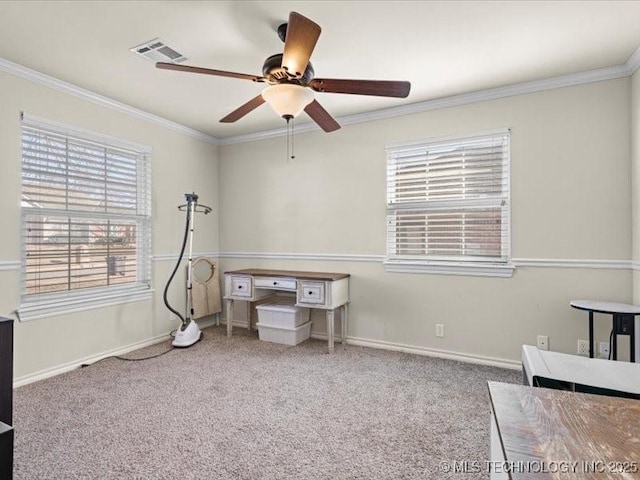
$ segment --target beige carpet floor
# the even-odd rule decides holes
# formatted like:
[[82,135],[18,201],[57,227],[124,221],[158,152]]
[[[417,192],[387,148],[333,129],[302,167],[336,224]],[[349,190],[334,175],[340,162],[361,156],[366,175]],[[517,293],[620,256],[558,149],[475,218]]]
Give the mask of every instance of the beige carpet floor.
[[[144,362],[127,362],[111,359],[17,389],[14,396],[15,480],[134,479],[406,479],[489,478],[486,474],[446,474],[438,467],[442,461],[489,460],[489,404],[486,381],[520,382],[520,372],[348,345],[344,351],[338,344],[335,355],[326,355],[326,343],[314,340],[292,347],[262,342],[238,328],[228,340],[222,327],[205,328],[203,340],[189,349],[177,350]],[[170,341],[131,353],[128,357],[145,356],[160,352],[170,346]]]

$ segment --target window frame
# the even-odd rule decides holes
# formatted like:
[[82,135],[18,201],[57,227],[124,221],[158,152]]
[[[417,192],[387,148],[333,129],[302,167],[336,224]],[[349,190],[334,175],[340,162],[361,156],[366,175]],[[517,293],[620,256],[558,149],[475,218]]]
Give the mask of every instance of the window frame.
[[[75,289],[44,293],[27,294],[26,287],[26,238],[24,231],[29,215],[38,214],[38,209],[22,205],[20,209],[21,215],[20,241],[21,251],[20,274],[21,283],[20,294],[20,306],[17,311],[20,320],[24,321],[121,304],[136,301],[149,300],[153,297],[151,256],[152,238],[151,221],[152,217],[151,202],[152,189],[151,168],[152,148],[136,143],[23,113],[21,117],[20,134],[20,166],[21,197],[24,190],[23,176],[23,133],[25,128],[38,130],[87,143],[97,144],[101,147],[127,151],[135,153],[144,170],[143,179],[136,178],[136,195],[140,194],[145,200],[142,207],[142,213],[119,215],[128,221],[136,221],[136,282]],[[44,209],[41,213],[71,217],[82,217],[89,220],[104,221],[104,216],[99,214],[93,215],[72,210],[65,208],[56,209]]]
[[[425,273],[501,277],[511,277],[515,268],[511,261],[511,188],[510,184],[511,158],[511,133],[508,127],[470,134],[435,137],[419,141],[390,144],[386,147],[386,166],[387,170],[385,178],[387,191],[386,208],[386,253],[384,263],[385,271],[401,273]],[[409,202],[402,204],[392,203],[390,186],[393,164],[398,155],[427,150],[431,148],[449,145],[462,145],[500,136],[506,137],[502,166],[503,172],[503,185],[500,197],[479,199],[449,199]],[[432,212],[439,207],[467,211],[482,205],[488,208],[499,207],[501,210],[501,260],[469,256],[465,258],[428,255],[402,255],[397,252],[398,244],[390,230],[397,227],[393,220],[395,213],[410,210]],[[426,230],[423,239],[426,247],[429,240]],[[427,220],[425,220],[425,231],[427,228]],[[429,167],[425,160],[425,168]],[[506,233],[502,230],[505,225]]]

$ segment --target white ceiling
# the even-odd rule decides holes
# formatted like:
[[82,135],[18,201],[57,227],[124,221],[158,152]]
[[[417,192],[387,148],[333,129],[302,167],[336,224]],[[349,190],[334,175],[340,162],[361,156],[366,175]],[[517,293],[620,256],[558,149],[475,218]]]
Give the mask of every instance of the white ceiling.
[[[258,94],[264,85],[242,80],[159,70],[152,63],[128,51],[132,47],[157,37],[189,57],[188,65],[260,75],[263,60],[284,48],[275,31],[293,9],[317,22],[323,29],[312,58],[317,77],[407,80],[413,85],[408,99],[389,99],[351,95],[316,94],[316,98],[336,117],[533,80],[624,64],[640,45],[640,1],[421,1],[321,1],[241,1],[197,2],[175,1],[78,1],[60,2],[44,1],[0,2],[0,57],[219,138],[280,127],[283,122],[266,104],[234,124],[221,124],[217,120]],[[298,121],[307,123],[306,113]]]

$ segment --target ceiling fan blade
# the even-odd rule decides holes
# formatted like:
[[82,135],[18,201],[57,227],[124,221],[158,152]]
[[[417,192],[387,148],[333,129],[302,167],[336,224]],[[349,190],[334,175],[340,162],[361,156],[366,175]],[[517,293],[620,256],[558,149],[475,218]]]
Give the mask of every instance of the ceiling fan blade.
[[408,96],[411,86],[410,82],[404,81],[361,80],[335,79],[316,79],[311,80],[310,85],[313,90],[320,92],[350,94],[405,98]]
[[317,100],[315,100],[307,105],[304,110],[325,132],[332,132],[336,130],[342,128],[337,122],[320,104]]
[[256,81],[260,81],[264,78],[254,75],[244,74],[240,73],[217,70],[199,67],[190,66],[170,63],[159,62],[155,64],[157,68],[162,69],[195,73],[227,77]]
[[235,110],[220,120],[221,123],[232,123],[238,120],[255,109],[261,105],[265,102],[261,94],[251,100]]
[[286,69],[289,74],[301,78],[305,71],[314,48],[321,32],[321,27],[309,19],[296,12],[290,12],[286,33],[284,50],[282,62],[282,67]]

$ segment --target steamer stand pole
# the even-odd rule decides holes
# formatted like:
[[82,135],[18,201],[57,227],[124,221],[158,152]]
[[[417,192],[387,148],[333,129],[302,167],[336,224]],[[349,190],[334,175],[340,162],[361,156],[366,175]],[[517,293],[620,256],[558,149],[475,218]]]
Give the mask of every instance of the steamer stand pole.
[[[180,327],[176,332],[172,345],[176,347],[189,347],[201,339],[201,332],[196,322],[192,319],[193,313],[192,284],[193,241],[194,225],[195,212],[209,214],[212,208],[198,204],[198,195],[192,193],[190,194],[185,194],[187,204],[177,207],[182,211],[186,211],[189,236],[189,245],[186,286],[187,292],[186,311]],[[181,257],[177,263],[180,263]],[[199,211],[197,207],[201,208]]]

